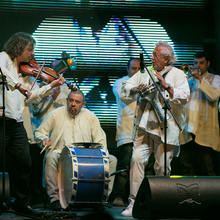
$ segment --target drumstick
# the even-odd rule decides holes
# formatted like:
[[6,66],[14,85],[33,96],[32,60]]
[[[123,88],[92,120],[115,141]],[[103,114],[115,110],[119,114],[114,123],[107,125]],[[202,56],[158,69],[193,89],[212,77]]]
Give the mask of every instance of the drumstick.
[[40,154],[45,150],[48,145],[46,144],[42,150],[41,150]]

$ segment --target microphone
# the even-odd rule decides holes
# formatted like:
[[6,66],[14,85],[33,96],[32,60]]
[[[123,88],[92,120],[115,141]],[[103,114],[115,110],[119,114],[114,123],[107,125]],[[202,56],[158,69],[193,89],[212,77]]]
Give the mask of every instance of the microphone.
[[143,56],[143,52],[140,52],[140,72],[142,73],[146,72],[144,70],[144,63]]

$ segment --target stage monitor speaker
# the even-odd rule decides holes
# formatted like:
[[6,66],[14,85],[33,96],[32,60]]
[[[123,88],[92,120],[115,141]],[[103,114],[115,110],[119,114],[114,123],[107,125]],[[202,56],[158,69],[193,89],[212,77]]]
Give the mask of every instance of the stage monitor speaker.
[[171,177],[146,176],[142,182],[139,190],[136,197],[133,209],[133,217],[140,219],[159,219],[170,218],[193,219],[211,219],[212,216],[219,217],[220,205],[220,177],[207,177],[169,176]]
[[10,200],[10,187],[9,180],[9,176],[7,172],[5,172],[5,197],[3,202],[3,199],[3,174],[4,173],[0,172],[0,204],[2,205],[4,201],[5,202],[9,202]]

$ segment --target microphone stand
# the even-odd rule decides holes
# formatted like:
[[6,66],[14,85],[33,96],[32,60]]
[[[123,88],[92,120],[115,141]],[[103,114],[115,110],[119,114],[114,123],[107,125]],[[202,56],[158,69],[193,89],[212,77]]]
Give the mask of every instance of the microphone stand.
[[149,75],[155,87],[159,93],[164,102],[164,106],[163,106],[165,119],[164,122],[164,130],[165,128],[164,133],[164,176],[168,175],[167,174],[166,170],[167,162],[166,163],[167,155],[166,156],[167,149],[167,127],[168,129],[167,124],[167,110],[169,110],[175,122],[180,130],[181,131],[182,129],[173,113],[170,106],[167,101],[166,101],[157,84],[153,78],[151,74],[143,61],[142,62],[143,67],[147,70],[147,72]]
[[9,90],[6,79],[6,78],[5,74],[4,76],[0,67],[0,71],[2,78],[2,82],[0,82],[1,85],[2,83],[2,92],[3,106],[0,108],[3,109],[2,115],[3,125],[2,123],[3,128],[2,133],[3,131],[2,138],[3,136],[2,146],[3,144],[2,155],[2,187],[2,207],[4,211],[7,210],[7,206],[5,200],[5,86],[7,90]]

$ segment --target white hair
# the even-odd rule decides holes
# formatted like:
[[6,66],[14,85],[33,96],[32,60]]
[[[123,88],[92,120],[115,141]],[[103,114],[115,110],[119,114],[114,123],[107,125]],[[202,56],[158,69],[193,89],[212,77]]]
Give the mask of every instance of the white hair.
[[161,51],[161,55],[164,57],[168,57],[168,65],[172,65],[174,64],[176,60],[176,55],[175,57],[174,52],[172,48],[167,42],[163,41],[159,41],[156,43],[156,47],[160,46],[164,46],[163,47]]

